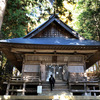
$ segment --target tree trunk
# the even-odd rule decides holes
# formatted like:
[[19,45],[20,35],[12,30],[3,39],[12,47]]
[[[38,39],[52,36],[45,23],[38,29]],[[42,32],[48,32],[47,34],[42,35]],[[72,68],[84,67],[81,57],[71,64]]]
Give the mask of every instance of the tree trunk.
[[[5,14],[6,5],[8,0],[0,0],[0,30],[1,32],[1,27],[3,22],[4,12]],[[0,35],[1,35],[1,34],[0,33]]]
[[[3,19],[6,7],[7,3],[8,0],[0,0],[0,39],[2,39],[1,29],[3,21]],[[2,52],[0,50],[0,66],[2,66]]]

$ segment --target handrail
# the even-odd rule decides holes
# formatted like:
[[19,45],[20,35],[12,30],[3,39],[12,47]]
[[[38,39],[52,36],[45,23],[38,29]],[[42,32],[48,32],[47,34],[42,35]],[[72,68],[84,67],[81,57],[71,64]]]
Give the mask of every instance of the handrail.
[[32,81],[36,80],[40,81],[40,77],[38,76],[23,76],[25,77],[19,76],[14,76],[9,80],[14,81],[19,81],[17,80],[22,81]]

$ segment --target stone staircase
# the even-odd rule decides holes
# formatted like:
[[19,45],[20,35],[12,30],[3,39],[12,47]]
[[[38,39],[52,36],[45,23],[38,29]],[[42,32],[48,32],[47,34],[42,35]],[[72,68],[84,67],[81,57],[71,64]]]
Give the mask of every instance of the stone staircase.
[[56,81],[55,86],[52,92],[50,89],[50,85],[49,82],[43,82],[42,85],[42,94],[39,95],[49,95],[50,96],[55,95],[59,95],[63,94],[70,95],[68,88],[67,82],[63,81],[59,82],[57,82]]

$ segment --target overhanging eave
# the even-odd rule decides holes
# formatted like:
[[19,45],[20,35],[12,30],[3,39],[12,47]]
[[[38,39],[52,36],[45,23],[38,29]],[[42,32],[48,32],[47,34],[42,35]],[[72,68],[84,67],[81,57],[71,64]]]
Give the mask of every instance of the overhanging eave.
[[86,68],[88,68],[94,64],[98,61],[100,60],[100,51],[97,52],[88,59],[88,62],[86,62]]

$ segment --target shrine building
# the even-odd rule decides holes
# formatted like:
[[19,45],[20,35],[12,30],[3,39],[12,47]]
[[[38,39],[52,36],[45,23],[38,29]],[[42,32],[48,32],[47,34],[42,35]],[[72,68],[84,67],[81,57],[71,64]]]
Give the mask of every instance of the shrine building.
[[[12,77],[8,83],[7,81],[7,89],[5,94],[10,95],[47,95],[47,93],[50,93],[50,88],[48,83],[51,73],[54,77],[56,82],[55,84],[55,88],[53,89],[54,93],[63,92],[67,93],[71,93],[74,95],[85,95],[90,93],[92,95],[99,95],[100,93],[100,82],[97,80],[88,80],[86,76],[84,76],[84,73],[86,69],[87,69],[95,63],[100,60],[100,42],[92,40],[88,40],[83,37],[74,30],[59,19],[56,15],[52,15],[46,22],[42,24],[38,27],[25,36],[20,38],[16,38],[3,40],[0,40],[0,50],[4,53],[7,58],[12,64],[14,66],[23,74],[20,76]],[[42,93],[40,94],[37,93],[37,86],[38,86],[41,85],[42,87]]]

